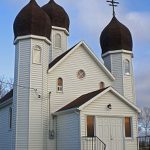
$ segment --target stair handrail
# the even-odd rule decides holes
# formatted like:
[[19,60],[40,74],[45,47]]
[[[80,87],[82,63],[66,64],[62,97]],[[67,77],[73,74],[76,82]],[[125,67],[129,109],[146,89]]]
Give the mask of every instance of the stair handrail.
[[91,138],[91,139],[95,138],[96,139],[103,144],[103,146],[104,150],[106,150],[106,145],[100,138],[96,136],[91,137],[85,136],[83,136],[81,137],[85,139],[86,137],[87,139]]

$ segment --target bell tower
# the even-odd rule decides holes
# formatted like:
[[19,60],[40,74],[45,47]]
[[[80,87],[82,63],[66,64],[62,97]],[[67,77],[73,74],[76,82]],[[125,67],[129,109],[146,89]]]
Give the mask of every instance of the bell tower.
[[51,23],[47,15],[38,5],[35,0],[31,0],[19,13],[16,17],[14,24],[14,34],[15,38],[14,42],[15,48],[15,68],[13,98],[13,124],[12,129],[13,127],[12,144],[12,150],[29,150],[33,149],[40,150],[46,150],[45,142],[48,136],[47,129],[46,131],[47,125],[47,80],[47,72],[49,61],[49,51],[51,43],[50,39],[51,29]]
[[52,53],[51,51],[52,56],[52,60],[53,60],[57,57],[63,53],[67,50],[68,41],[69,31],[69,26],[70,22],[69,17],[64,8],[57,4],[54,0],[50,0],[47,4],[42,7],[42,8],[48,15],[51,20],[52,26],[51,40],[52,42]]
[[119,3],[112,0],[113,1],[108,1],[113,8],[113,17],[109,24],[105,27],[101,34],[100,39],[100,43],[102,50],[102,56],[105,65],[108,69],[114,76],[115,80],[112,86],[121,94],[125,97],[130,101],[135,103],[134,81],[133,68],[132,57],[133,59],[133,50],[132,52],[133,47],[132,38],[131,34],[129,30],[126,26],[119,22],[115,15],[115,11],[114,9]]

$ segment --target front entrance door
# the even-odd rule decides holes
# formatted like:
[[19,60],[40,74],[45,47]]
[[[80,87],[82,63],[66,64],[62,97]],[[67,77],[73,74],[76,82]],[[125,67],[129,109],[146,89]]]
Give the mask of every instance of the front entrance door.
[[115,118],[101,117],[97,117],[96,120],[96,136],[100,138],[106,145],[106,150],[124,150],[123,147],[124,147],[123,144],[123,119],[121,118]]

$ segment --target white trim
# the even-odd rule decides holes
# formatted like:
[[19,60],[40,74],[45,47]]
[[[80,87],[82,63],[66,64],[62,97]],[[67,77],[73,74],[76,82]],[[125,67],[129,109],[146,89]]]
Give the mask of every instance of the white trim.
[[53,26],[52,25],[52,29],[64,31],[67,36],[69,36],[69,33],[66,28],[59,27]]
[[102,57],[106,57],[107,55],[112,54],[121,53],[132,54],[133,57],[133,52],[128,50],[116,50],[114,51],[109,51],[103,54],[102,53]]
[[79,110],[82,110],[87,106],[98,98],[103,95],[109,91],[110,91],[120,98],[122,101],[123,99],[123,103],[124,102],[127,104],[139,113],[142,111],[139,109],[139,108],[129,101],[115,90],[111,87],[108,88],[93,98],[79,107]]
[[51,45],[51,41],[47,38],[42,36],[30,35],[27,35],[23,36],[19,36],[14,40],[14,44],[18,44],[16,43],[20,40],[27,39],[33,39],[44,40],[47,44]]
[[106,76],[107,74],[109,78],[113,81],[115,80],[115,78],[104,65],[104,63],[103,65],[100,61],[92,51],[87,45],[84,41],[81,41],[69,52],[58,62],[51,68],[49,69],[48,73],[52,71],[54,68],[60,64],[70,55],[80,46],[83,45],[92,58],[95,60],[98,65],[106,74]]
[[57,115],[55,116],[60,115],[71,113],[76,112],[79,110],[77,108],[73,108],[71,109],[70,109],[59,111],[53,113],[54,116]]

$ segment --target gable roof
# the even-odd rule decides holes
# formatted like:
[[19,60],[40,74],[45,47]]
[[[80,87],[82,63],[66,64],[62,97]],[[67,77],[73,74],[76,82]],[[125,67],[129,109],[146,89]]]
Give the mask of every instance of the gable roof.
[[56,113],[59,112],[63,111],[72,110],[73,108],[76,109],[81,110],[83,109],[88,105],[94,101],[99,97],[103,95],[109,91],[110,91],[118,97],[125,103],[131,107],[133,109],[138,112],[141,112],[141,110],[135,105],[131,102],[129,101],[124,97],[120,94],[114,89],[112,87],[108,87],[106,88],[92,92],[85,94],[79,97],[73,101],[57,111]]
[[57,65],[57,61],[58,62],[67,54],[75,47],[78,43],[71,48],[59,56],[54,59],[49,65],[49,69],[52,68],[56,63]]
[[57,111],[62,111],[74,108],[78,108],[79,107],[94,97],[102,92],[106,89],[108,88],[109,87],[105,88],[91,92],[83,95],[79,97],[73,101],[62,108]]
[[100,61],[96,56],[87,45],[84,41],[81,41],[78,43],[70,49],[69,50],[65,52],[61,55],[56,58],[49,64],[49,68],[48,72],[52,71],[54,68],[62,62],[71,54],[79,47],[82,45],[88,53],[98,65],[106,74],[113,82],[115,79],[114,77],[110,72]]
[[0,104],[12,98],[13,96],[13,88],[12,90],[8,92],[5,96],[0,99]]

